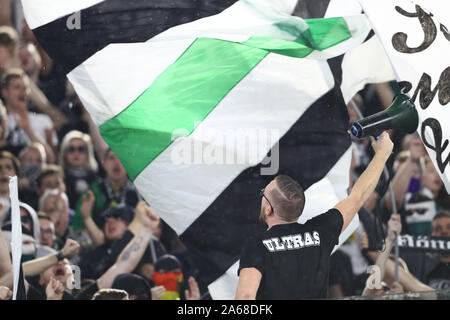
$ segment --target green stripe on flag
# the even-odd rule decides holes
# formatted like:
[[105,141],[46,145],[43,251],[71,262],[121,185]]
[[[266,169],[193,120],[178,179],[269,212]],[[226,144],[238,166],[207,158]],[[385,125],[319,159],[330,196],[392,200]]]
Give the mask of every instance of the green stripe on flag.
[[[315,50],[324,50],[351,37],[344,19],[340,18],[307,20],[310,28],[296,40],[292,41],[262,37],[253,37],[242,43],[206,38],[199,38],[187,49],[179,59],[162,73],[143,94],[122,112],[100,126],[100,133],[116,155],[120,158],[128,173],[129,177],[133,180],[162,152],[172,143],[172,134],[177,130],[182,129],[190,134],[194,131],[196,123],[204,120],[231,90],[271,52],[299,58],[305,57]],[[276,25],[282,29],[286,26]]]
[[100,131],[106,142],[120,159],[127,170],[129,177],[134,180],[141,171],[171,143],[172,134],[175,130],[184,129],[192,134],[196,122],[203,120],[228,93],[238,83],[267,55],[267,51],[221,40],[202,38],[196,40],[182,56],[152,83],[152,84],[141,96],[119,115],[100,126]]
[[[291,41],[264,37],[253,37],[242,43],[249,46],[267,50],[271,52],[293,57],[301,58],[305,57],[315,50],[322,51],[351,38],[351,34],[348,29],[346,21],[340,17],[335,18],[319,19],[307,19],[304,21],[308,24],[309,29],[305,30],[295,41]],[[290,29],[294,27],[291,25],[279,23],[277,27],[291,34],[299,34]]]

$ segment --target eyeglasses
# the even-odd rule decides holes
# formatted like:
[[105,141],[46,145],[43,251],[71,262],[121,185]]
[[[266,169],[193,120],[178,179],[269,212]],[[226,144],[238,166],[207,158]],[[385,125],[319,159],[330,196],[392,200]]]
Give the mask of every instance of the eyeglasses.
[[71,153],[75,153],[73,152],[78,151],[80,153],[86,153],[87,151],[87,147],[85,146],[80,146],[76,147],[72,146],[70,146],[66,148],[66,152]]
[[273,207],[268,199],[265,195],[264,192],[265,192],[265,188],[263,188],[262,190],[261,188],[260,195],[260,196],[265,198],[269,204],[272,210],[273,213],[274,211]]

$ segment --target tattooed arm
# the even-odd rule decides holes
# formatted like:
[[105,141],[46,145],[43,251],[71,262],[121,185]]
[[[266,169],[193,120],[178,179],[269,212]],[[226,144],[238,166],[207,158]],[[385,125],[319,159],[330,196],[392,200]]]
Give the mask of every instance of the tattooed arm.
[[137,204],[135,218],[130,225],[129,228],[133,233],[134,237],[122,251],[114,265],[109,268],[97,281],[99,289],[110,288],[116,276],[120,274],[133,272],[132,271],[136,268],[146,249],[154,230],[154,226],[159,222],[159,218],[154,211],[143,202]]

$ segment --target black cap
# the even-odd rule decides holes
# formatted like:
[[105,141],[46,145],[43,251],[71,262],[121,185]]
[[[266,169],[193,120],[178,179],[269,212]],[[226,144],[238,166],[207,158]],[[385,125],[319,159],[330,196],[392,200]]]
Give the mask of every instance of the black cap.
[[135,214],[133,209],[126,205],[120,204],[113,207],[109,208],[102,212],[101,216],[104,224],[109,217],[113,218],[120,219],[121,219],[125,221],[128,225],[133,219]]
[[155,267],[155,271],[164,270],[169,271],[177,269],[181,269],[182,267],[181,263],[178,258],[173,255],[165,254],[158,259],[154,266]]
[[138,296],[138,299],[151,299],[151,289],[150,285],[146,279],[141,276],[134,274],[129,273],[127,274],[120,274],[116,276],[112,284],[111,288],[116,289],[121,289],[126,291],[130,295],[134,295]]

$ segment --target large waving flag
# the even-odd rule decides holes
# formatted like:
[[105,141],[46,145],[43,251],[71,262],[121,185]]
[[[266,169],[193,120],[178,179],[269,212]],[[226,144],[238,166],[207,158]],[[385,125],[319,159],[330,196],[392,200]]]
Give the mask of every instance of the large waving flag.
[[364,9],[373,25],[377,35],[381,40],[401,86],[415,103],[419,116],[419,124],[418,131],[434,165],[445,185],[447,191],[450,195],[450,150],[448,146],[450,138],[450,126],[448,122],[450,111],[448,104],[450,100],[450,60],[449,56],[450,44],[450,19],[448,14],[450,10],[450,5],[449,1],[433,0],[387,0],[379,1],[361,0]]
[[[287,174],[298,180],[306,190],[307,202],[300,223],[325,211],[345,197],[349,179],[350,139],[347,133],[348,119],[345,104],[367,79],[378,81],[391,80],[342,71],[343,55],[354,51],[353,58],[361,55],[357,50],[368,37],[371,27],[364,15],[305,20],[291,15],[298,7],[297,1],[281,0],[201,1],[91,0],[79,1],[76,5],[57,0],[46,0],[37,5],[35,0],[22,0],[26,17],[39,41],[52,57],[66,68],[70,80],[105,140],[121,160],[141,194],[160,215],[179,235],[194,256],[199,269],[199,284],[203,291],[208,287],[213,298],[233,298],[237,278],[234,271],[243,242],[251,234],[263,228],[257,221],[261,200],[258,192],[277,174]],[[341,244],[356,229],[358,222],[356,218],[340,237]]]

